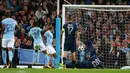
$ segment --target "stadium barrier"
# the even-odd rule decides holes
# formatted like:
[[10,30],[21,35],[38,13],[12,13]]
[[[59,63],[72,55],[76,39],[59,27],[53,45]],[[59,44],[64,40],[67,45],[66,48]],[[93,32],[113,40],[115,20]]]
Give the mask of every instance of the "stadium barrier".
[[[19,51],[19,64],[32,64],[33,60],[33,54],[34,50],[27,49],[23,49]],[[38,54],[39,54],[37,61],[38,59],[37,64],[43,64],[44,62],[44,55],[40,50]]]
[[[32,65],[33,61],[33,54],[34,50],[32,49],[21,49],[23,50],[18,50],[19,63],[20,64],[15,67],[18,68],[33,68],[38,69],[43,68],[44,58],[44,54],[40,51],[39,50],[39,55],[37,60],[38,60],[36,64],[37,65]],[[0,68],[3,68],[3,65],[0,65]]]

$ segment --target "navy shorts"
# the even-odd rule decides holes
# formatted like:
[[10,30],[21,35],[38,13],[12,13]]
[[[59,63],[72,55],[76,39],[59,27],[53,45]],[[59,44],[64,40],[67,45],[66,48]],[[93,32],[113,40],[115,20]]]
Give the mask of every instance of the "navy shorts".
[[64,46],[64,51],[67,51],[76,52],[76,41],[65,41]]

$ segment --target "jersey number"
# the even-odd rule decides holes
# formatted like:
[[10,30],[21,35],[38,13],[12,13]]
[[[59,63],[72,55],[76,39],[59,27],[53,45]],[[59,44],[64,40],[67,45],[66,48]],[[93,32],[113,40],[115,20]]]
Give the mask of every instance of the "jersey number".
[[68,34],[72,34],[71,33],[73,30],[73,25],[72,24],[68,24]]
[[100,61],[98,57],[97,59],[96,59],[93,61],[92,62],[93,67],[95,67],[100,64]]
[[13,26],[8,24],[7,23],[5,32],[13,31]]
[[38,38],[38,31],[36,31],[33,33],[35,38]]

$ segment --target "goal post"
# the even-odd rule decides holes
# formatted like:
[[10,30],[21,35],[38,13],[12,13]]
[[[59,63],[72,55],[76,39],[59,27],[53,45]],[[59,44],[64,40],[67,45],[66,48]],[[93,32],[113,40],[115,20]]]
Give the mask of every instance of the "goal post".
[[[80,37],[81,41],[84,40],[92,40],[95,49],[96,47],[98,55],[99,56],[100,56],[105,67],[108,68],[119,68],[125,66],[130,65],[130,56],[127,56],[130,52],[126,51],[125,52],[123,48],[127,48],[126,47],[130,49],[130,47],[128,46],[130,42],[128,42],[130,35],[130,6],[126,5],[63,5],[62,8],[62,27],[66,22],[66,20],[68,16],[69,15],[73,16],[73,19],[76,24],[77,24],[78,28],[79,29],[81,34]],[[62,57],[63,58],[64,47],[65,35],[63,32],[62,39]],[[79,54],[77,51],[77,60],[79,60]],[[127,47],[126,44],[124,42],[126,39],[127,41]],[[62,64],[63,63],[63,59],[62,59],[61,60]]]

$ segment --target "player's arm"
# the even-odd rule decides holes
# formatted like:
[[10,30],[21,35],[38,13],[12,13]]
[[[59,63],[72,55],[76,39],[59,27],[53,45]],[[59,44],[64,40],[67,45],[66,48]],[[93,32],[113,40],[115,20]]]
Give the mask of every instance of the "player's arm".
[[20,29],[20,26],[18,25],[15,26],[19,29]]
[[33,41],[33,37],[31,36],[30,31],[29,31],[27,35],[28,35],[29,40]]
[[[17,29],[20,30],[20,26],[16,24],[15,29]],[[18,32],[15,30],[15,34]]]
[[1,31],[3,35],[5,29],[5,25],[3,23],[2,25],[2,28]]
[[64,31],[65,33],[65,28],[62,28],[61,33],[62,35]]
[[64,24],[61,30],[61,37],[64,32],[65,32],[66,24]]
[[43,39],[42,37],[44,43],[46,43],[46,39],[47,39],[45,35],[43,35]]
[[43,41],[45,44],[47,39],[48,33],[48,31],[46,31],[43,36]]
[[52,28],[52,25],[48,26],[44,29],[41,31],[44,33],[48,30]]
[[78,31],[76,31],[76,40],[79,41],[80,41],[80,32]]

